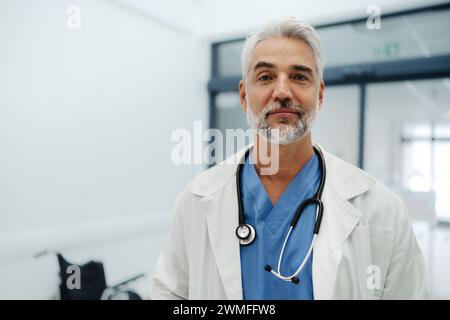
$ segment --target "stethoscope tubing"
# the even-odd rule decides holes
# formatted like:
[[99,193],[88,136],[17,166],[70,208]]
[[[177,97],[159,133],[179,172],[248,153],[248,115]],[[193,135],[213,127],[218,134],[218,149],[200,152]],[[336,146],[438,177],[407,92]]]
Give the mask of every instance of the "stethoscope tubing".
[[[324,207],[321,199],[322,193],[325,183],[326,174],[325,161],[321,151],[318,147],[313,146],[315,152],[319,159],[319,163],[321,171],[321,177],[318,189],[313,197],[305,200],[302,203],[297,210],[292,220],[287,234],[283,242],[278,261],[277,271],[274,271],[270,265],[266,265],[265,270],[268,271],[278,278],[284,281],[291,281],[294,283],[298,283],[297,275],[300,273],[306,264],[312,253],[317,236],[320,229]],[[291,276],[285,276],[281,274],[281,268],[284,251],[293,230],[297,224],[305,208],[312,203],[316,205],[315,223],[313,237],[307,253],[296,271]],[[236,184],[238,201],[239,217],[239,224],[238,228],[245,228],[250,231],[249,235],[244,238],[240,237],[236,228],[236,233],[241,245],[248,245],[252,243],[256,236],[256,232],[253,226],[246,224],[243,209],[243,203],[240,185],[240,174],[243,164],[239,163],[236,175]],[[249,150],[247,150],[244,159],[248,156]]]

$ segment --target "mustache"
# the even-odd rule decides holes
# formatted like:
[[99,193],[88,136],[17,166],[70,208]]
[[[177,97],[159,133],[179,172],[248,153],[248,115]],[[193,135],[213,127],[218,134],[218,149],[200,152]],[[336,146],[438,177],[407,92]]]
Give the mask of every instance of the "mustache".
[[262,113],[265,120],[267,118],[269,113],[277,110],[282,108],[285,109],[289,109],[298,113],[299,113],[300,118],[306,115],[306,111],[304,107],[300,105],[296,105],[294,104],[290,101],[276,101],[278,102],[273,102],[269,104],[264,108]]

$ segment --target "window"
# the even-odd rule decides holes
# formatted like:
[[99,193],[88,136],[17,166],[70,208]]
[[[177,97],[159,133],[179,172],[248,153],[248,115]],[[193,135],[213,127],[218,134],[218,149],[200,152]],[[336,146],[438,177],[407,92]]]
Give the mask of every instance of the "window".
[[450,121],[446,122],[442,121],[438,122],[431,121],[425,122],[405,123],[402,129],[402,137],[403,187],[412,191],[434,191],[436,200],[435,205],[437,217],[442,220],[450,220]]

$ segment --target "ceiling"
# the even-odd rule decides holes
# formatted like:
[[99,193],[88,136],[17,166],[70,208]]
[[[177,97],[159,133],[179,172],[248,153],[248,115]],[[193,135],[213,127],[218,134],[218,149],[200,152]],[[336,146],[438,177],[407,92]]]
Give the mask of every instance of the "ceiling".
[[[373,5],[373,0],[341,0],[333,2],[333,7],[328,0],[311,1],[307,0],[279,0],[275,2],[270,0],[171,0],[113,0],[119,4],[137,10],[149,18],[156,20],[170,27],[197,37],[213,40],[221,40],[232,37],[244,37],[248,32],[273,19],[289,16],[300,17],[309,21],[313,24],[320,24],[368,16],[367,10],[369,6]],[[390,12],[443,3],[442,0],[378,0],[376,3],[382,13]]]

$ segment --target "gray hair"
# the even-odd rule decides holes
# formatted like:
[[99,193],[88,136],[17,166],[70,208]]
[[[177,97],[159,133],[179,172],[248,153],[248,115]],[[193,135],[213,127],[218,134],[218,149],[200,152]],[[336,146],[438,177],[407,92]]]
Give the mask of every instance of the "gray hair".
[[241,57],[242,67],[242,75],[244,82],[246,82],[252,59],[254,50],[258,44],[264,40],[274,37],[285,37],[302,40],[311,47],[315,58],[316,65],[317,71],[316,69],[320,81],[323,77],[323,64],[319,38],[313,27],[305,21],[294,18],[287,18],[289,19],[278,20],[274,21],[267,25],[261,30],[257,32],[251,33],[248,35],[244,45]]

